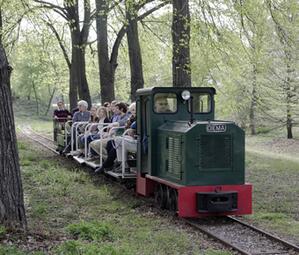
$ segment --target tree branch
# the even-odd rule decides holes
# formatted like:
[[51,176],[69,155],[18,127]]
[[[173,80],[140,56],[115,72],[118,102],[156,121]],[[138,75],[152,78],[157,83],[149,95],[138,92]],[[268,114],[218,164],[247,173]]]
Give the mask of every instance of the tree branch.
[[35,2],[40,4],[42,4],[38,6],[41,8],[44,8],[53,10],[54,11],[64,18],[65,20],[69,20],[69,18],[68,18],[66,9],[62,7],[45,1],[39,0],[32,0]]
[[[118,54],[118,50],[122,40],[127,31],[128,27],[127,25],[123,25],[119,32],[118,33],[114,44],[112,50],[110,58],[110,63],[116,64],[116,62]],[[139,21],[145,18],[151,14],[155,11],[163,7],[172,1],[168,0],[164,2],[147,11],[141,15],[137,17],[137,21]]]
[[51,29],[55,36],[58,41],[60,47],[63,53],[64,57],[69,69],[71,68],[71,62],[67,53],[67,51],[65,47],[62,42],[62,40],[59,35],[59,34],[54,26],[49,20],[44,20],[43,18],[43,20],[47,26]]
[[82,29],[80,33],[81,41],[82,44],[85,44],[87,41],[89,33],[89,28],[91,24],[90,23],[91,13],[90,0],[84,0],[84,18],[83,25]]

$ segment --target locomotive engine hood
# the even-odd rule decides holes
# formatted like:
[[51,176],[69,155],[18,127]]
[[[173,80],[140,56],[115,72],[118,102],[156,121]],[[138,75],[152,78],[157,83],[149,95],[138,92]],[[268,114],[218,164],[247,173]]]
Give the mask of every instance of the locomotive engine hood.
[[158,143],[156,153],[158,160],[156,175],[184,185],[209,185],[242,184],[245,182],[244,177],[244,166],[245,148],[244,131],[233,122],[214,120],[216,121],[196,121],[191,124],[187,121],[167,121],[157,128],[157,133]]

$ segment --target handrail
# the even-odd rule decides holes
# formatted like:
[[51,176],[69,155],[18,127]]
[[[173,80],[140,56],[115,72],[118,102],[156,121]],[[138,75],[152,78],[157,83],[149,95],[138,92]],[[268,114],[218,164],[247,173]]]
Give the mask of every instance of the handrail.
[[[120,129],[124,129],[125,127],[123,126],[119,127],[115,127],[112,125],[110,125],[110,127],[113,126],[109,131],[108,135],[107,139],[108,137],[108,140],[112,140],[113,139],[112,135],[112,131]],[[103,144],[101,141],[100,146],[100,165],[102,168],[103,160]],[[101,133],[101,139],[103,138]]]
[[77,126],[76,125],[76,130],[75,135],[76,139],[75,148],[77,152],[78,148],[78,139],[79,135],[78,137],[78,131],[80,127],[86,124],[87,124],[88,126],[89,122],[79,122]]
[[71,127],[71,151],[74,151],[74,133],[75,131],[75,136],[76,150],[77,148],[77,140],[78,142],[77,134],[77,130],[79,126],[85,124],[89,122],[74,122]]
[[[99,123],[99,125],[102,125],[103,124],[103,127],[100,129],[99,130],[98,134],[100,135],[100,139],[103,139],[103,136],[104,130],[109,128],[113,126],[111,125],[112,123]],[[88,146],[88,154],[90,154],[90,146]],[[100,155],[100,164],[102,167],[102,162],[101,157]],[[101,149],[102,150],[100,146],[100,154],[102,154],[102,153]]]
[[122,163],[121,161],[122,169],[122,178],[124,178],[125,170],[125,146],[124,144],[125,140],[125,136],[128,132],[129,134],[130,129],[127,129],[122,135],[122,142],[121,140],[122,146]]
[[[97,128],[109,125],[111,123],[90,123],[90,124],[86,126],[84,136],[84,148],[85,160],[87,159],[88,155],[90,152],[90,148],[88,144],[87,143],[87,137],[86,132],[91,130],[90,129],[94,126],[97,126]],[[90,127],[90,128],[88,131],[87,128]]]

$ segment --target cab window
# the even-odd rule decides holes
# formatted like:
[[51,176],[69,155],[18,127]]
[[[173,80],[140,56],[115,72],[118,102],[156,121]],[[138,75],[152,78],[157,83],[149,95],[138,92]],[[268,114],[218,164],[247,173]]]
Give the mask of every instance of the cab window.
[[[193,112],[196,113],[207,113],[211,111],[211,98],[209,94],[193,93],[192,92],[193,102]],[[190,113],[191,109],[190,105],[189,104],[188,110]]]
[[177,95],[174,93],[156,93],[154,96],[154,112],[157,113],[173,113],[177,112]]

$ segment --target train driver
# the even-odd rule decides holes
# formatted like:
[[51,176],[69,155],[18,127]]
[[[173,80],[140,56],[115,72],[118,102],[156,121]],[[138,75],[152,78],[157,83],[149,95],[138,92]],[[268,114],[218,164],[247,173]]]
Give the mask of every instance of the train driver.
[[158,113],[165,113],[172,112],[169,108],[169,106],[168,101],[166,96],[162,95],[157,95],[159,96],[155,96],[154,103],[155,112]]

